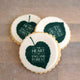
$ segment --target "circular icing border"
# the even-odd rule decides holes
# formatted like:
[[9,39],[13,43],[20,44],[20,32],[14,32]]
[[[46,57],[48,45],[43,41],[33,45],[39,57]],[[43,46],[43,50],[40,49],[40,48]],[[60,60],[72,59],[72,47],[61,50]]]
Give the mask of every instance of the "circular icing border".
[[[53,38],[52,35],[50,35],[51,34],[41,32],[41,33],[49,35],[49,37],[52,37],[52,39],[53,39],[56,45],[58,53],[57,55],[57,59],[55,60],[56,62],[52,65],[53,66],[48,69],[48,70],[41,72],[37,72],[30,69],[28,68],[30,67],[25,66],[25,65],[22,61],[21,57],[20,56],[20,50],[21,46],[20,45],[19,52],[19,56],[20,60],[24,67],[31,71],[31,72],[40,73],[40,74],[45,73],[52,70],[54,67],[55,69],[55,67],[58,63],[60,60],[61,54],[61,50],[59,46],[57,41],[56,41],[54,37]],[[23,41],[21,44],[22,45],[25,39],[29,37],[29,36],[37,33],[37,32],[32,33],[34,34],[29,34]],[[49,62],[48,65],[50,62],[49,60]],[[31,65],[29,62],[28,63]],[[33,66],[34,66],[34,65],[33,64]],[[41,67],[41,69],[42,69],[42,68]]]
[[[35,18],[33,18],[29,21],[34,21],[38,24],[41,19],[41,18],[36,15],[30,14],[25,14],[23,15],[22,15],[16,18],[15,19],[12,23],[10,29],[10,34],[13,41],[19,45],[21,44],[22,40],[18,35],[16,32],[16,27],[18,26],[16,26],[20,21],[24,20],[28,21],[28,18],[26,18],[30,15],[33,17]],[[25,16],[26,16],[26,17],[25,18]],[[37,18],[37,19],[36,20],[36,18]],[[37,22],[37,20],[38,20],[38,21]],[[15,26],[14,27],[14,25],[15,25]],[[16,36],[16,37],[15,38],[15,36]]]
[[66,35],[63,41],[59,43],[61,49],[64,49],[68,44],[70,40],[71,34],[71,32],[67,24],[61,19],[57,17],[48,17],[44,18],[39,22],[35,28],[35,32],[43,32],[43,31],[45,27],[45,25],[49,24],[47,23],[56,22],[63,22],[64,24],[65,29],[66,33]]

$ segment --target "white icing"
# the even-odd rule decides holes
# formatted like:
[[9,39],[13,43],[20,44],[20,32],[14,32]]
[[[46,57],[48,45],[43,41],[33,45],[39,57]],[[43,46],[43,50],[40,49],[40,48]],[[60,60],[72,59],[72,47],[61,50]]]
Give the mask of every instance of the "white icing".
[[59,43],[60,47],[61,48],[62,48],[66,45],[67,45],[68,42],[70,38],[70,31],[68,26],[63,20],[56,17],[47,17],[43,19],[38,23],[38,25],[36,27],[35,32],[45,32],[43,31],[46,25],[52,22],[64,22],[64,25],[66,33],[65,37],[63,41]]
[[[54,38],[53,38],[47,34],[41,33],[36,33],[32,34],[25,38],[23,42],[21,44],[19,54],[21,61],[26,68],[34,72],[42,72],[47,71],[53,67],[56,62],[58,58],[58,52],[59,54],[57,43],[56,43]],[[33,44],[29,37],[33,37],[31,38],[33,39],[35,44],[40,41],[42,41],[46,43],[49,47],[51,52],[50,58],[48,63],[46,69],[44,69],[40,67],[35,66],[29,63],[27,59],[26,58],[25,54],[25,50],[28,46],[32,46]]]
[[17,18],[16,18],[12,24],[11,29],[11,33],[15,40],[19,42],[20,44],[22,41],[22,40],[19,36],[16,31],[17,24],[20,22],[26,20],[24,21],[28,21],[29,15],[31,16],[30,22],[31,21],[32,21],[36,23],[37,23],[41,20],[40,19],[38,16],[30,14],[26,14],[21,16]]

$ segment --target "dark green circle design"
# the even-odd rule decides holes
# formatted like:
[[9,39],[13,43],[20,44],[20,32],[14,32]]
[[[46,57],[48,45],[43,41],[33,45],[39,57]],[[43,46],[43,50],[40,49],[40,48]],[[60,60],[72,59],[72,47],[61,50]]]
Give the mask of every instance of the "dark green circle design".
[[21,21],[17,26],[16,30],[17,32],[17,33],[21,39],[22,39],[26,38],[24,37],[31,33],[34,32],[34,31],[36,24],[37,23],[33,22]]
[[30,36],[31,42],[32,40],[33,45],[28,46],[26,49],[25,55],[27,60],[33,65],[39,67],[41,67],[45,69],[47,65],[48,61],[49,62],[51,52],[50,54],[50,48],[49,47],[45,42],[41,41],[40,41],[35,44],[32,38]]
[[48,24],[47,24],[44,29],[44,32],[46,32],[53,35],[56,39],[58,42],[59,43],[63,41],[65,37],[66,33],[65,31],[64,24],[63,22],[53,22]]

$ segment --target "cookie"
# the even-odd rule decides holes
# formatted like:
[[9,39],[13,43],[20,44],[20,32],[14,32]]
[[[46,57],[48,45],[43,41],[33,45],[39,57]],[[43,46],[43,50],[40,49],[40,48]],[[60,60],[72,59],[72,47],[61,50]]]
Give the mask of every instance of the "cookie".
[[47,17],[43,19],[38,23],[38,24],[35,29],[35,32],[45,32],[49,34],[52,34],[53,37],[55,37],[59,44],[61,49],[64,49],[62,48],[66,47],[69,42],[70,38],[70,30],[68,26],[62,19],[55,17]]
[[24,38],[33,32],[34,32],[35,27],[40,20],[41,20],[38,16],[31,14],[27,14],[23,15],[19,17],[14,20],[11,26],[11,30],[10,31],[12,38],[17,44],[20,44]]
[[54,39],[56,38],[51,37],[53,36],[47,33],[33,33],[29,35],[23,40],[23,41],[20,46],[19,51],[19,55],[21,62],[24,66],[24,67],[33,72],[38,73],[45,73],[49,71],[55,67],[58,63],[60,59],[61,53],[59,46],[56,40]]

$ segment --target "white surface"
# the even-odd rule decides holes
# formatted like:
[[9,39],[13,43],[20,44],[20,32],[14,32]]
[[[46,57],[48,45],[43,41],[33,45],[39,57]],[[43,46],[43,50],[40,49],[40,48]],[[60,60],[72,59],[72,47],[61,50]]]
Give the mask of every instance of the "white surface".
[[[19,54],[21,61],[25,67],[34,72],[42,72],[47,71],[51,68],[52,68],[55,63],[56,63],[58,56],[58,48],[57,43],[56,43],[54,38],[53,38],[47,34],[41,33],[35,33],[33,34],[32,34],[25,38],[23,42],[21,44]],[[30,38],[28,37],[32,37],[32,39],[33,39],[35,44],[39,41],[43,41],[49,46],[51,53],[49,61],[47,65],[46,69],[44,69],[40,67],[35,66],[29,63],[27,59],[26,60],[25,51],[28,46],[34,45],[33,44]]]
[[22,41],[22,40],[19,36],[16,31],[17,24],[22,21],[28,21],[29,15],[31,16],[30,22],[31,21],[32,21],[36,23],[37,24],[40,20],[40,18],[38,16],[30,14],[26,14],[21,16],[17,18],[16,18],[12,24],[11,29],[11,33],[15,40],[19,42],[20,44]]
[[64,22],[64,25],[66,33],[65,37],[63,41],[59,43],[61,49],[62,48],[66,45],[67,45],[68,41],[69,43],[70,35],[70,31],[68,26],[63,20],[56,17],[47,17],[43,19],[38,23],[38,25],[36,27],[35,32],[44,32],[44,29],[46,25],[52,22]]

